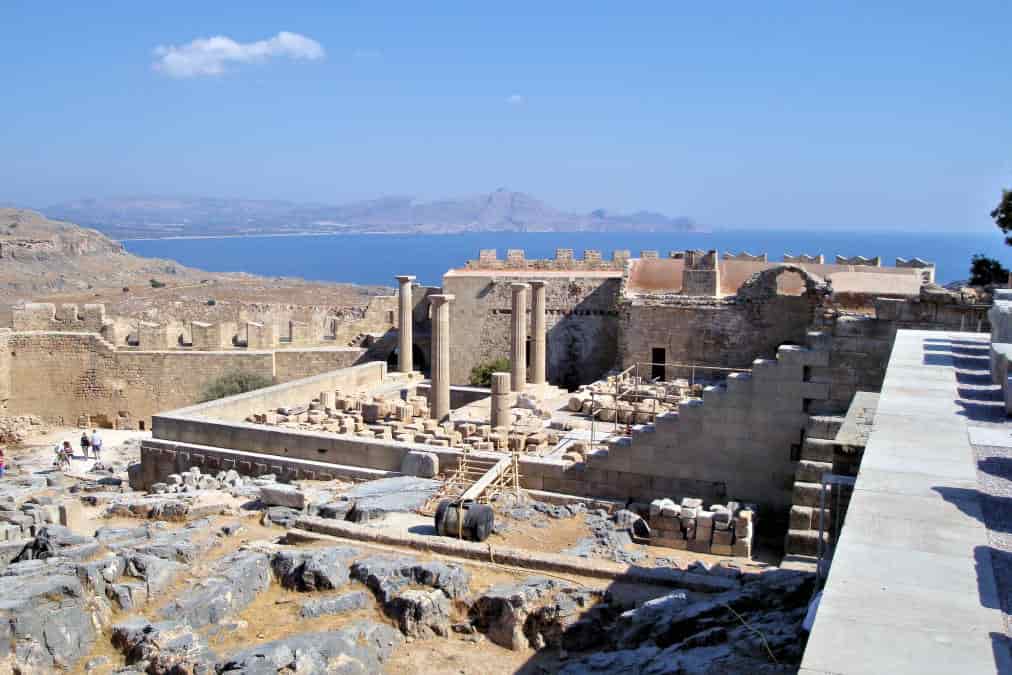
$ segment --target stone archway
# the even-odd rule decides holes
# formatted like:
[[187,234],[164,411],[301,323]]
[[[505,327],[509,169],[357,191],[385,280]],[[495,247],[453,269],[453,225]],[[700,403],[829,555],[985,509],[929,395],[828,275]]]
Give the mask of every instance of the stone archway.
[[802,266],[788,263],[777,265],[753,274],[739,289],[736,296],[741,301],[766,301],[779,295],[778,282],[781,276],[787,273],[795,274],[800,277],[804,285],[804,290],[802,294],[817,303],[832,293],[831,285],[829,281],[810,273]]

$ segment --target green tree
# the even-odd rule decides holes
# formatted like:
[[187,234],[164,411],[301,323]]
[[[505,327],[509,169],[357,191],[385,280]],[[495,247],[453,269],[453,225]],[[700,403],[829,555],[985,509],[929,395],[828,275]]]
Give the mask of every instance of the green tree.
[[972,259],[969,284],[973,286],[1004,285],[1009,281],[1009,271],[996,259],[987,257],[981,254],[975,254]]
[[511,368],[510,361],[504,358],[500,358],[495,360],[474,366],[471,371],[469,381],[472,386],[491,386],[491,373],[498,372],[509,372]]
[[236,371],[221,376],[206,385],[201,395],[200,402],[205,402],[239,394],[273,385],[271,378],[255,373]]
[[1005,241],[1006,245],[1012,245],[1012,191],[1003,189],[1002,192],[1002,197],[999,204],[990,214],[995,223],[1006,236]]

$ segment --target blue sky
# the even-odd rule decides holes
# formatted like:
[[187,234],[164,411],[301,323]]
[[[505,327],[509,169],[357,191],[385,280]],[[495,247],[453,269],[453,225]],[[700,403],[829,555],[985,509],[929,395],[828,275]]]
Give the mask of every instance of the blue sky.
[[[0,154],[0,202],[39,207],[85,196],[196,195],[336,202],[396,193],[432,198],[488,191],[503,186],[532,193],[563,209],[654,209],[714,226],[854,226],[960,230],[993,228],[987,215],[1004,187],[1012,187],[1012,92],[1008,74],[1012,11],[1007,2],[811,3],[732,3],[711,9],[670,2],[434,3],[404,2],[87,3],[7,2],[0,7]],[[216,35],[234,40],[236,60],[216,61],[190,42]],[[168,53],[180,54],[185,66],[220,74],[180,73],[156,64]],[[311,42],[277,41],[284,30]]]

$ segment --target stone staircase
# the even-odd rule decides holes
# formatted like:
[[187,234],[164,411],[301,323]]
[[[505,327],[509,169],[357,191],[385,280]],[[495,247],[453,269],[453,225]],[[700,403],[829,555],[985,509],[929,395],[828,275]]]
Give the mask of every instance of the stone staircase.
[[[822,490],[821,478],[824,473],[832,472],[835,437],[844,420],[843,416],[812,416],[806,429],[806,434],[796,470],[788,532],[786,536],[785,551],[787,555],[815,557],[818,553],[818,547],[820,520],[820,494]],[[831,521],[828,507],[821,514],[824,520],[823,541],[828,542],[830,538]],[[829,493],[827,489],[825,504],[829,505]]]

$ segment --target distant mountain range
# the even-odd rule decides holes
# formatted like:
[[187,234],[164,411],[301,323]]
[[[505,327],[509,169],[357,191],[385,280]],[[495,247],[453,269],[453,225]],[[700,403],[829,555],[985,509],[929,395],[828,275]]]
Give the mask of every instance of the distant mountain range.
[[392,233],[529,232],[615,231],[620,232],[685,232],[697,229],[688,217],[671,217],[648,211],[619,214],[600,209],[584,214],[561,211],[526,193],[500,189],[490,193],[451,199],[423,201],[403,196],[393,196],[338,205],[331,205],[277,201],[204,198],[156,198],[86,199],[59,204],[43,210],[48,217],[75,222],[119,239],[300,233]]

